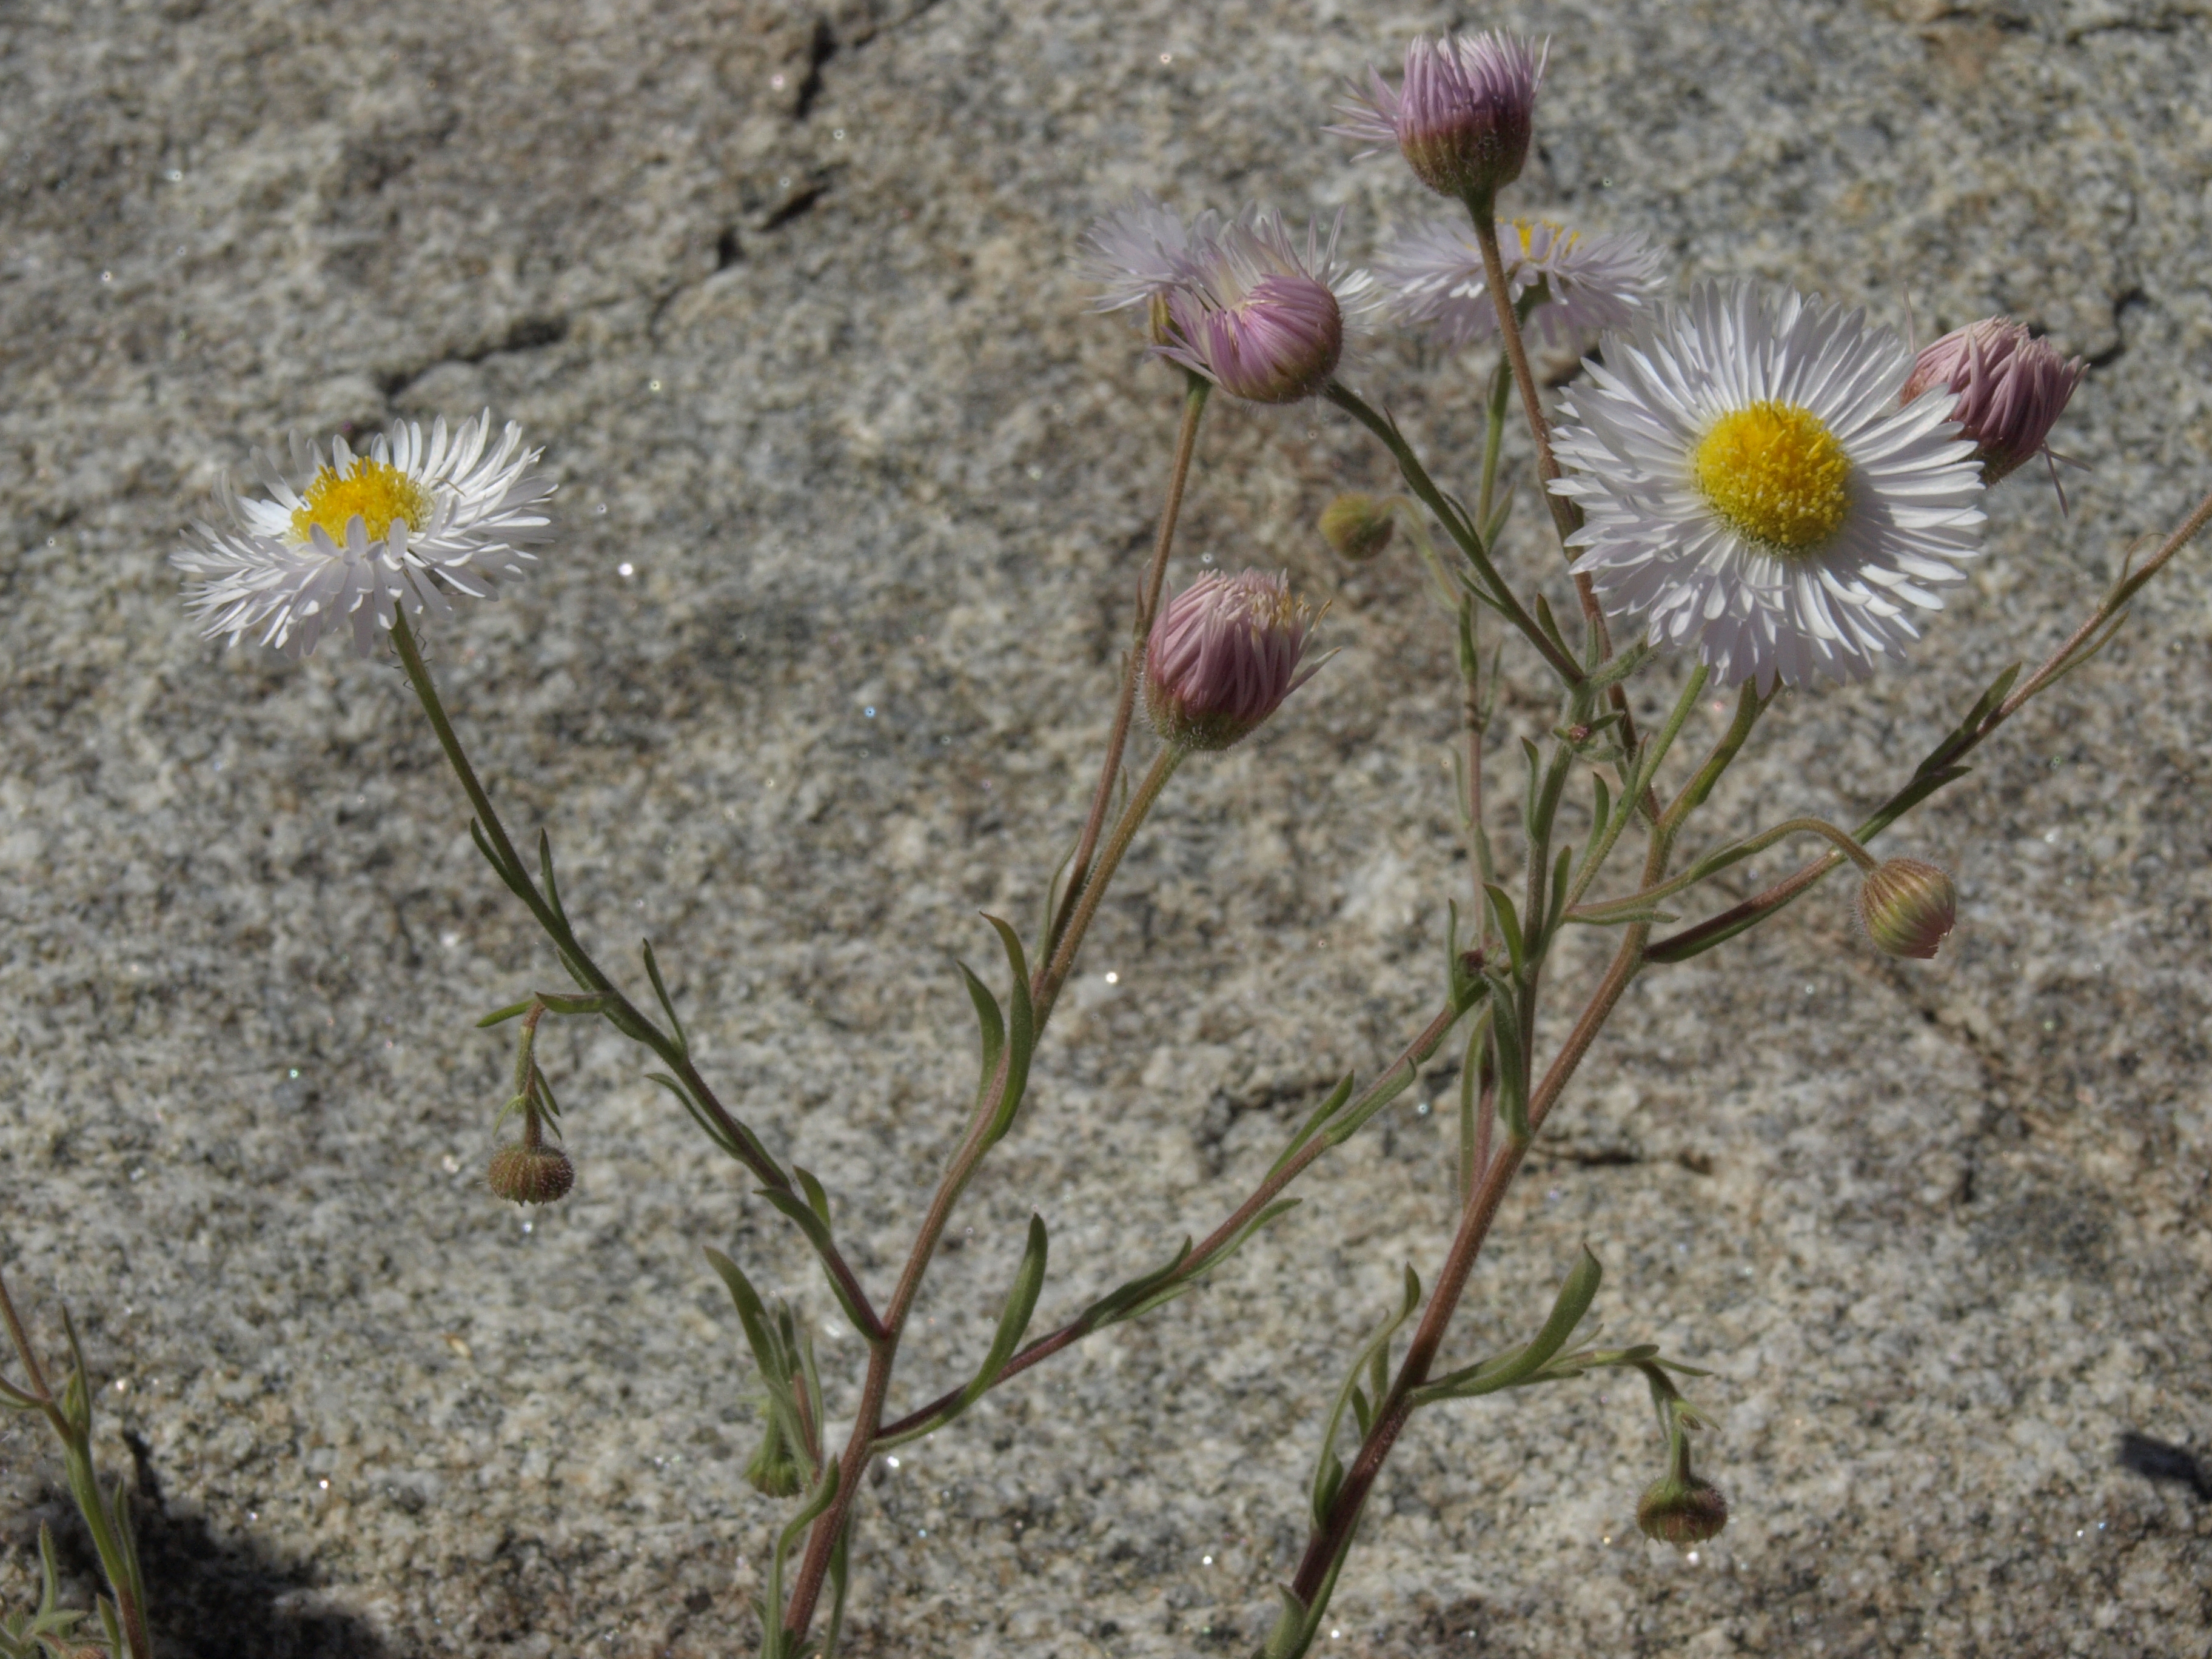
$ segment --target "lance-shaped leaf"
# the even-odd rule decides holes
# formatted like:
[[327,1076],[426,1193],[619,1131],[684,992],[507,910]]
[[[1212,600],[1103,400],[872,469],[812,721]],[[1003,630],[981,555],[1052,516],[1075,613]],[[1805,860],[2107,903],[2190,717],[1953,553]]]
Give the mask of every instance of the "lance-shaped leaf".
[[757,1192],[798,1226],[821,1262],[835,1296],[854,1328],[873,1343],[883,1337],[883,1328],[856,1285],[850,1282],[844,1270],[827,1221],[801,1196],[787,1190],[765,1187]]
[[1646,640],[1640,639],[1627,649],[1590,671],[1583,688],[1594,695],[1626,682],[1643,668],[1655,653]]
[[799,1512],[776,1536],[763,1596],[753,1604],[764,1632],[760,1659],[802,1659],[781,1623],[784,1569],[789,1553],[813,1522],[834,1503],[842,1474],[841,1465],[833,1460],[825,1465],[819,1482]]
[[1079,1318],[1091,1330],[1103,1329],[1129,1316],[1129,1310],[1174,1279],[1190,1254],[1193,1242],[1187,1235],[1174,1258],[1163,1267],[1131,1279],[1088,1306]]
[[1347,1073],[1309,1117],[1269,1169],[1271,1176],[1294,1158],[1351,1097],[1354,1085],[1354,1073]]
[[1525,967],[1525,948],[1520,921],[1510,897],[1498,884],[1486,884],[1485,891],[1493,917],[1506,945],[1510,959],[1516,974]]
[[1153,1287],[1120,1310],[1111,1323],[1135,1320],[1185,1295],[1207,1281],[1258,1232],[1302,1203],[1302,1199],[1279,1199],[1255,1213],[1199,1267]]
[[976,1103],[979,1109],[993,1084],[1005,1039],[1005,1021],[994,994],[965,964],[956,960],[955,965],[962,975],[978,1020],[981,1046],[979,1081],[976,1092]]
[[1033,1316],[1045,1274],[1048,1252],[1048,1233],[1041,1218],[1032,1213],[1024,1255],[985,1359],[957,1397],[941,1411],[900,1435],[880,1437],[873,1443],[872,1450],[888,1449],[937,1430],[963,1413],[994,1384],[1016,1352]]
[[568,921],[557,885],[554,859],[548,832],[541,827],[538,842],[539,875],[547,904],[552,913],[565,927]]
[[664,981],[650,939],[641,942],[641,955],[655,994],[670,1022],[676,1048],[679,1054],[689,1058],[688,1038]]
[[2023,666],[2016,660],[1998,675],[1958,725],[1923,759],[1915,772],[1923,774],[1940,769],[1978,730],[1984,720],[2000,706]]
[[743,1149],[716,1120],[695,1101],[690,1091],[673,1077],[662,1073],[648,1073],[648,1078],[674,1095],[714,1144],[732,1159],[743,1163],[747,1163]]
[[1446,1399],[1472,1398],[1531,1381],[1566,1344],[1590,1306],[1601,1280],[1601,1267],[1586,1245],[1563,1282],[1549,1318],[1534,1339],[1515,1352],[1446,1374],[1413,1392],[1413,1400],[1417,1406]]
[[1396,1310],[1358,1351],[1335,1400],[1325,1425],[1311,1484],[1311,1514],[1316,1528],[1324,1527],[1343,1480],[1344,1469],[1334,1447],[1345,1415],[1361,1379],[1379,1356],[1387,1363],[1388,1343],[1419,1304],[1420,1279],[1410,1264],[1404,1267],[1401,1301]]
[[1009,924],[996,917],[986,917],[1000,937],[1008,961],[1012,978],[1004,1063],[1005,1078],[983,1141],[986,1146],[994,1144],[1009,1130],[1024,1095],[1030,1060],[1037,1036],[1024,954],[1018,935]]
[[471,836],[480,853],[491,866],[505,884],[534,912],[539,908],[539,896],[523,872],[510,866],[493,847],[478,821],[472,818],[470,824]]
[[830,1223],[830,1213],[829,1200],[822,1182],[809,1171],[794,1164],[793,1172],[805,1195],[809,1206],[826,1226]]

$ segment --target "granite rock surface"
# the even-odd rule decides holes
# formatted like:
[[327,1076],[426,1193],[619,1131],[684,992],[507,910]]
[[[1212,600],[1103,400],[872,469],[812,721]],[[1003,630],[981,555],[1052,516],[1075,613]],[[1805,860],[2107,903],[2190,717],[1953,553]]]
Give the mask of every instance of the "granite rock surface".
[[[491,407],[524,422],[558,476],[561,537],[540,576],[430,633],[433,661],[480,766],[520,833],[550,828],[570,906],[617,963],[649,933],[671,969],[702,1065],[772,1146],[836,1194],[837,1228],[872,1283],[896,1273],[971,1081],[970,1018],[949,963],[994,961],[980,909],[1026,920],[1079,816],[1171,441],[1177,388],[1118,320],[1087,316],[1073,256],[1088,218],[1133,188],[1186,209],[1341,210],[1355,251],[1435,206],[1389,157],[1358,161],[1318,131],[1343,77],[1420,28],[1493,21],[1551,32],[1539,154],[1510,203],[1656,239],[1683,276],[1794,283],[1931,332],[1997,308],[2094,366],[2063,431],[2070,514],[2024,472],[1992,499],[1988,556],[1908,666],[1851,691],[1787,697],[1707,820],[1717,839],[1817,811],[1847,821],[1883,795],[2005,662],[2045,651],[2212,479],[2212,9],[2147,0],[1444,8],[1226,1],[274,4],[273,0],[16,0],[0,15],[0,1261],[43,1339],[65,1298],[97,1376],[106,1464],[136,1484],[167,1656],[609,1656],[752,1651],[754,1595],[781,1508],[739,1473],[755,1442],[750,1360],[701,1254],[711,1244],[814,1322],[833,1411],[849,1411],[860,1346],[787,1231],[605,1031],[564,1028],[548,1042],[580,1174],[574,1195],[526,1218],[477,1185],[508,1052],[473,1018],[557,976],[470,846],[464,806],[389,660],[201,642],[164,556],[224,472],[296,426],[317,434]],[[1330,1655],[2179,1656],[2212,1652],[2212,1491],[2116,1465],[2130,1432],[2176,1470],[2212,1444],[2211,546],[2185,557],[2093,666],[2033,707],[1890,842],[1960,872],[1956,947],[1931,964],[1893,964],[1855,936],[1839,883],[1728,949],[1640,981],[1505,1211],[1455,1340],[1469,1355],[1527,1328],[1586,1239],[1609,1333],[1651,1340],[1715,1374],[1695,1386],[1722,1425],[1703,1450],[1735,1517],[1696,1556],[1646,1544],[1630,1523],[1659,1448],[1641,1392],[1601,1381],[1438,1410],[1407,1436],[1383,1479],[1322,1646]],[[1445,762],[1455,730],[1448,634],[1409,559],[1351,569],[1310,529],[1345,485],[1388,483],[1381,459],[1334,412],[1210,416],[1176,567],[1280,566],[1331,602],[1340,653],[1259,740],[1186,772],[1134,854],[1054,1025],[1022,1123],[963,1206],[921,1306],[902,1398],[945,1387],[974,1363],[1035,1208],[1053,1229],[1042,1320],[1164,1259],[1261,1173],[1304,1110],[1345,1070],[1379,1066],[1425,1019],[1447,904],[1468,890]],[[1443,1063],[1305,1184],[1306,1202],[1206,1289],[1008,1386],[866,1495],[849,1650],[860,1655],[1138,1656],[1247,1651],[1303,1540],[1303,1480],[1348,1351],[1442,1255],[1454,1215]],[[1470,477],[1487,362],[1370,345],[1352,369],[1449,477]],[[0,1605],[21,1607],[58,1467],[33,1424],[0,1424]],[[1532,662],[1507,653],[1495,823],[1509,842],[1515,738],[1553,719]],[[1526,499],[1509,568],[1567,602]],[[1782,854],[1729,875],[1733,895],[1789,867]],[[1565,996],[1600,958],[1591,941],[1554,978]],[[1664,665],[1638,684],[1655,711],[1680,682]]]

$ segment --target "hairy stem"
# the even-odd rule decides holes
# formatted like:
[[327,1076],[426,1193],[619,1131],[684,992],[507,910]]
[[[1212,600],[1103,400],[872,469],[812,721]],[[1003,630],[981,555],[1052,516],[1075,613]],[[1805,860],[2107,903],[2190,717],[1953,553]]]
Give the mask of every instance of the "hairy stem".
[[[982,1092],[963,1139],[933,1198],[872,1345],[860,1406],[842,1459],[839,1485],[832,1502],[814,1523],[782,1620],[788,1641],[794,1649],[806,1633],[874,1449],[904,1326],[955,1207],[988,1149],[990,1128],[1006,1080],[1006,1056],[1002,1053],[995,1084]],[[1034,978],[1031,994],[1039,1036],[1103,897],[1142,823],[1189,750],[1177,745],[1164,747],[1106,843],[1050,963]]]
[[1200,418],[1212,385],[1202,377],[1189,374],[1167,495],[1151,564],[1140,581],[1132,635],[1098,783],[1067,874],[1067,886],[1048,939],[1048,951],[1056,945],[1089,878],[1091,859],[1106,822],[1131,726],[1146,653],[1177,525],[1188,477],[1194,459]]

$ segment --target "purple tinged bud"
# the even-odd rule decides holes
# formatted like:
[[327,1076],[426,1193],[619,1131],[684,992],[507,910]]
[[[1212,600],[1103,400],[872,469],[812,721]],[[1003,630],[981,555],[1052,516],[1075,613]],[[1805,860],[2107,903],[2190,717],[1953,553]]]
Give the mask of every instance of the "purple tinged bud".
[[1931,960],[1956,923],[1956,891],[1952,878],[1937,866],[1909,857],[1887,860],[1864,878],[1857,899],[1858,914],[1869,936],[1880,950],[1894,956]]
[[1908,404],[1929,389],[1942,387],[1957,395],[1951,417],[1961,428],[1961,436],[1975,443],[1985,486],[1993,485],[2043,449],[2049,434],[2087,370],[2084,359],[2063,359],[2046,341],[2033,337],[2024,325],[2002,315],[1978,321],[1943,336],[1920,352],[1899,398]]
[[1300,666],[1316,620],[1310,608],[1290,592],[1285,577],[1249,568],[1232,577],[1212,573],[1202,576],[1164,606],[1151,632],[1146,659],[1146,702],[1152,724],[1163,740],[1194,750],[1226,750],[1259,727],[1319,666]]
[[1346,122],[1328,131],[1380,147],[1394,142],[1420,182],[1441,194],[1484,202],[1520,175],[1531,142],[1534,106],[1549,48],[1498,30],[1477,33],[1416,38],[1407,48],[1401,85],[1395,90],[1370,69],[1369,88],[1353,92],[1353,102],[1340,106]]
[[1166,295],[1166,338],[1156,318],[1153,337],[1160,353],[1241,398],[1264,404],[1290,404],[1318,395],[1325,387],[1343,355],[1347,307],[1357,311],[1370,304],[1369,277],[1345,268],[1336,255],[1337,228],[1323,235],[1316,224],[1297,237],[1279,214],[1239,219],[1190,257],[1183,285]]

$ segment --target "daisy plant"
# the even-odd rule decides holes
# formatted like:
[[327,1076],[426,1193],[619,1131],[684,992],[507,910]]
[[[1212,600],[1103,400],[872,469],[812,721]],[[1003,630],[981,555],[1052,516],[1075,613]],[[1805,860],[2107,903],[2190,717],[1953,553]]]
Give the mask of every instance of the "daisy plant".
[[[649,941],[626,988],[576,932],[562,901],[549,830],[517,844],[443,706],[416,626],[522,572],[548,534],[550,483],[514,426],[396,427],[362,450],[295,447],[290,471],[260,459],[266,498],[236,495],[174,556],[206,632],[304,655],[333,629],[361,652],[395,652],[466,797],[477,848],[546,935],[565,984],[535,989],[481,1023],[514,1023],[517,1059],[485,1185],[516,1203],[558,1202],[575,1176],[536,1038],[546,1018],[603,1020],[654,1056],[653,1079],[818,1257],[830,1295],[866,1344],[848,1419],[831,1424],[806,1316],[762,1297],[738,1261],[708,1250],[754,1356],[763,1438],[748,1477],[795,1507],[769,1547],[758,1611],[766,1659],[828,1654],[836,1646],[871,1464],[1086,1338],[1173,1302],[1285,1212],[1296,1183],[1396,1100],[1448,1042],[1458,1044],[1457,1222],[1425,1274],[1406,1264],[1399,1297],[1340,1372],[1303,1499],[1309,1534],[1258,1652],[1285,1659],[1310,1650],[1378,1477],[1417,1416],[1430,1408],[1609,1370],[1638,1373],[1650,1393],[1666,1457],[1637,1513],[1651,1537],[1693,1544],[1726,1524],[1723,1490],[1692,1470],[1692,1437],[1706,1425],[1680,1385],[1698,1373],[1647,1343],[1602,1348],[1579,1333],[1602,1270],[1584,1249],[1522,1344],[1485,1358],[1455,1352],[1453,1322],[1508,1190],[1630,983],[1769,921],[1848,862],[1869,946],[1904,958],[1934,956],[1957,921],[1953,879],[1931,862],[1875,857],[1869,843],[1964,771],[1972,751],[2113,636],[2131,599],[2212,517],[2212,496],[2109,589],[2078,629],[2031,672],[2008,667],[1872,811],[1850,826],[1798,817],[1732,840],[1701,836],[1697,816],[1785,688],[1857,681],[1905,659],[1978,548],[1989,486],[2039,452],[2082,373],[2007,319],[1975,325],[1918,355],[1865,314],[1766,285],[1714,281],[1667,297],[1657,250],[1632,236],[1498,214],[1529,150],[1548,52],[1541,44],[1495,33],[1414,41],[1398,85],[1372,73],[1334,131],[1401,155],[1419,180],[1466,212],[1398,237],[1368,274],[1340,257],[1338,232],[1267,211],[1178,213],[1143,196],[1091,227],[1085,261],[1102,311],[1128,311],[1183,392],[1157,538],[1141,572],[1094,784],[1030,937],[990,918],[1004,980],[960,969],[980,1034],[977,1080],[899,1273],[871,1286],[837,1242],[836,1206],[819,1179],[750,1124],[705,1076]],[[1427,563],[1457,642],[1459,802],[1474,883],[1453,906],[1431,1012],[1366,1084],[1342,1079],[1211,1229],[1040,1334],[1031,1329],[1048,1280],[1048,1225],[1036,1216],[992,1341],[965,1382],[931,1400],[904,1397],[897,1363],[934,1254],[969,1186],[1026,1106],[1031,1061],[1123,858],[1182,765],[1246,738],[1315,677],[1316,615],[1281,574],[1208,574],[1164,600],[1167,568],[1206,412],[1215,392],[1252,406],[1328,400],[1370,431],[1397,465],[1403,495],[1341,496],[1321,515],[1322,538],[1348,560],[1385,556],[1400,526]],[[1347,336],[1392,324],[1500,353],[1478,405],[1485,437],[1473,490],[1439,485],[1397,424],[1348,383]],[[1513,498],[1499,457],[1517,398],[1574,608],[1563,623],[1538,580],[1509,578],[1499,543]],[[1493,811],[1488,727],[1504,647],[1553,682],[1559,710],[1547,737],[1522,744],[1517,814]],[[1574,927],[1600,928],[1615,945],[1553,1045],[1541,1042],[1556,945]],[[1784,880],[1680,927],[1711,878],[1771,847],[1809,837],[1813,856]],[[1528,336],[1597,347],[1573,392],[1547,409],[1526,349]],[[1666,655],[1686,659],[1679,696],[1654,731],[1638,727],[1626,689]],[[1692,710],[1717,688],[1734,691],[1734,717],[1701,755],[1679,753]],[[1571,842],[1562,817],[1578,778],[1589,799],[1585,832]],[[1151,757],[1125,787],[1133,745]]]

